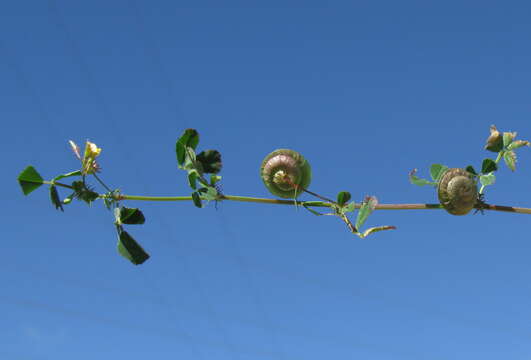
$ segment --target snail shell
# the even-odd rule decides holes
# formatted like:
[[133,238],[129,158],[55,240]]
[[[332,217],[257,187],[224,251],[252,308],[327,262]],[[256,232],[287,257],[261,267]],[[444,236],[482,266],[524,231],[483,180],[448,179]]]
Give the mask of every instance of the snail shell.
[[438,197],[441,204],[450,214],[457,215],[465,215],[473,209],[478,200],[478,193],[477,184],[473,175],[464,169],[456,168],[450,168],[441,177],[438,186]]
[[297,198],[302,192],[301,188],[306,188],[310,185],[311,179],[311,167],[304,157],[299,153],[295,151],[287,149],[278,149],[266,156],[261,165],[260,173],[263,181],[268,190],[274,195],[283,198]]

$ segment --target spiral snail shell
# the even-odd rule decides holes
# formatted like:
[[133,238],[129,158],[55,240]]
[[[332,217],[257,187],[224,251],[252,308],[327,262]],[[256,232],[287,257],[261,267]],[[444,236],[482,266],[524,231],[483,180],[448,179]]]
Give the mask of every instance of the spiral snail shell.
[[477,185],[473,175],[464,169],[456,168],[450,168],[441,177],[438,184],[438,197],[441,204],[450,214],[457,215],[465,215],[473,209],[478,200],[478,194]]
[[269,191],[274,195],[283,198],[297,198],[302,192],[301,188],[306,188],[310,185],[311,179],[311,167],[304,157],[299,153],[293,150],[285,149],[279,149],[272,152],[266,156],[261,165],[260,172],[262,180]]

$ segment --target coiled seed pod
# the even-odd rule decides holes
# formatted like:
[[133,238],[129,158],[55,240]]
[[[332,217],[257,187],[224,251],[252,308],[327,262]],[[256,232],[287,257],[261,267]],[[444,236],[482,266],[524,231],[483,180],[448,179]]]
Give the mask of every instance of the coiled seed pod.
[[438,190],[438,197],[441,204],[450,214],[457,215],[465,215],[473,209],[478,200],[478,191],[476,182],[473,175],[464,169],[456,168],[450,168],[440,178],[437,190]]
[[261,165],[260,173],[263,181],[268,190],[274,195],[283,198],[297,198],[302,192],[302,188],[306,188],[310,185],[311,179],[311,167],[304,157],[299,153],[295,151],[287,149],[278,149],[266,156]]

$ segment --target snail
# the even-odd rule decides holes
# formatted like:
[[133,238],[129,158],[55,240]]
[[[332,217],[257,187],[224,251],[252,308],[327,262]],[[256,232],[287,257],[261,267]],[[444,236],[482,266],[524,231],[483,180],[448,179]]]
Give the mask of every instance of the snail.
[[441,204],[450,214],[457,215],[465,215],[472,210],[478,201],[478,194],[477,185],[473,175],[464,169],[456,168],[452,168],[445,171],[439,181],[437,189],[439,200]]
[[261,164],[260,173],[262,180],[269,191],[274,195],[283,198],[297,198],[302,192],[302,190],[308,187],[311,181],[311,167],[304,157],[299,153],[295,151],[287,149],[278,149],[267,155]]

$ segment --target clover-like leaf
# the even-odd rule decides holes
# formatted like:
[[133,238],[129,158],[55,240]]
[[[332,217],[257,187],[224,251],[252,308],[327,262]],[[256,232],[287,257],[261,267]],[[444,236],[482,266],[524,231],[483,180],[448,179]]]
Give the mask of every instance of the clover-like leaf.
[[57,176],[52,179],[53,182],[57,181],[61,179],[70,177],[75,176],[80,176],[82,175],[82,171],[81,170],[77,170],[68,173],[62,174]]
[[529,141],[519,140],[515,140],[517,141],[513,141],[507,148],[507,150],[514,150],[524,146],[531,146],[531,145]]
[[448,167],[444,165],[438,164],[432,164],[430,168],[430,174],[434,182],[437,182],[445,171],[449,168]]
[[482,175],[479,177],[481,185],[486,186],[491,185],[495,183],[496,178],[494,174],[495,173],[488,173],[490,174]]
[[120,223],[125,224],[144,224],[145,222],[145,218],[142,212],[142,211],[137,208],[133,208],[121,207],[119,210]]
[[363,225],[369,216],[374,210],[378,203],[378,201],[376,197],[372,196],[369,196],[365,198],[365,199],[362,203],[357,216],[355,227],[359,230]]
[[220,172],[222,168],[221,152],[214,150],[205,150],[197,155],[197,161],[201,163],[202,167],[204,173],[211,173],[216,174]]
[[17,179],[22,189],[24,195],[27,195],[38,188],[42,185],[44,181],[40,174],[36,170],[33,166],[28,166],[20,173]]
[[489,158],[487,158],[483,160],[482,164],[482,168],[481,172],[484,174],[486,174],[497,171],[498,169],[497,165],[495,161]]
[[63,206],[63,204],[60,199],[59,196],[56,186],[52,185],[49,190],[50,190],[50,199],[53,205],[55,206],[56,210],[59,210],[64,211]]
[[351,199],[351,195],[350,193],[346,191],[341,191],[343,192],[339,192],[337,196],[337,202],[339,206],[343,206],[344,205]]
[[202,203],[200,194],[197,191],[192,193],[192,200],[195,206],[199,208],[202,208]]
[[356,208],[356,203],[354,202],[350,202],[341,209],[343,213],[351,212],[355,210]]
[[190,170],[188,174],[188,183],[191,188],[195,190],[197,186],[197,184],[196,182],[199,176],[199,174],[197,170],[193,169],[194,170]]
[[506,148],[512,143],[517,134],[516,132],[504,132],[503,135],[503,146]]
[[506,151],[503,156],[505,162],[508,167],[514,172],[516,169],[516,163],[517,159],[516,154],[514,151]]
[[211,186],[207,186],[202,188],[198,190],[198,192],[204,200],[210,201],[214,200],[218,200],[219,194],[216,188]]
[[420,178],[415,175],[417,171],[417,169],[413,169],[409,174],[409,179],[412,184],[419,186],[423,186],[427,185],[436,186],[437,184],[436,182],[432,182],[425,179]]
[[121,255],[127,259],[135,265],[139,265],[145,262],[150,256],[134,238],[130,234],[119,227],[118,231],[119,235],[118,240],[117,249],[120,255]]
[[180,167],[184,166],[185,161],[188,148],[194,151],[198,144],[199,140],[199,136],[198,132],[194,129],[186,129],[179,139],[177,140],[176,145],[176,154],[178,163]]
[[478,175],[476,171],[473,166],[470,165],[466,167],[465,170],[470,173],[476,176]]

